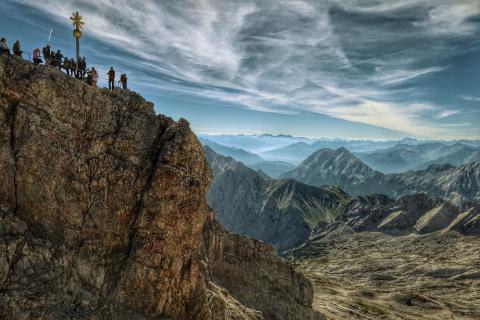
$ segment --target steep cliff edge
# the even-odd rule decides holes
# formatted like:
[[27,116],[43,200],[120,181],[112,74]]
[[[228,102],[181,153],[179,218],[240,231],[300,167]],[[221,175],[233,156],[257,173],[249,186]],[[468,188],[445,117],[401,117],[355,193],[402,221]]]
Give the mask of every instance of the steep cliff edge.
[[113,92],[90,87],[53,69],[10,58],[0,58],[0,318],[17,319],[323,319],[322,315],[312,310],[313,291],[309,281],[276,255],[273,249],[265,244],[228,233],[219,226],[205,201],[205,195],[212,176],[201,146],[185,120],[176,122],[164,116],[156,116],[152,105],[135,93],[123,91]]

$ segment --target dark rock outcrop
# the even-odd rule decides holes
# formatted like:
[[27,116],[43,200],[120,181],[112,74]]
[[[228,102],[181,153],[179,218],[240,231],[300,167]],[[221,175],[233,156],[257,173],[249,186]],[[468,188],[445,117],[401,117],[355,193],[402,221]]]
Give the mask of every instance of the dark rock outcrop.
[[313,297],[310,282],[285,262],[276,257],[272,248],[265,244],[228,233],[218,226],[204,198],[212,176],[201,146],[185,119],[177,122],[163,116],[156,116],[152,105],[133,92],[104,90],[90,87],[49,67],[37,66],[17,59],[0,57],[0,263],[0,318],[11,319],[304,319],[323,319],[321,315],[310,308]]

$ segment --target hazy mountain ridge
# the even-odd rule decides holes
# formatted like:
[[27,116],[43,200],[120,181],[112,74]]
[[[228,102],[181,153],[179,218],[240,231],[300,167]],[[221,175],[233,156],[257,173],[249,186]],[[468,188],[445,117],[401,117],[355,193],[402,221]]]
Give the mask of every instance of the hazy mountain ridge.
[[411,170],[417,170],[424,169],[433,164],[449,164],[457,166],[462,165],[466,163],[480,160],[480,147],[474,147],[458,143],[448,145],[440,142],[431,142],[417,145],[398,144],[391,148],[367,153],[355,153],[356,156],[369,166],[384,173],[399,173]]
[[[256,154],[266,161],[279,161],[291,163],[297,165],[319,149],[337,149],[343,147],[355,154],[363,161],[374,169],[386,173],[393,173],[416,169],[423,169],[432,164],[438,164],[449,163],[453,165],[460,165],[473,161],[479,160],[480,140],[456,140],[448,141],[420,140],[409,138],[398,140],[391,140],[379,141],[364,139],[357,140],[333,138],[327,138],[313,139],[300,137],[265,135],[201,135],[202,139],[206,139],[225,146],[243,149],[248,152]],[[235,160],[243,161],[239,157]],[[222,153],[217,148],[217,152]]]
[[338,186],[350,194],[355,195],[362,195],[374,193],[385,194],[390,194],[389,186],[384,183],[384,175],[381,173],[370,168],[357,158],[344,147],[335,150],[327,149],[322,149],[317,151],[306,159],[295,169],[281,176],[284,178],[291,178],[311,185],[318,186],[329,185]]
[[456,204],[472,201],[480,202],[480,162],[474,162],[456,167],[449,165],[432,165],[425,170],[417,171],[411,171],[401,174],[393,174],[387,175],[387,180],[393,191],[392,196],[397,196],[419,192],[421,190],[433,197],[443,198]]
[[292,178],[304,183],[316,186],[331,185],[336,185],[353,195],[363,195],[373,193],[380,193],[397,198],[404,195],[419,193],[425,193],[433,197],[439,197],[457,204],[470,201],[480,201],[480,162],[475,162],[457,167],[449,165],[432,165],[428,169],[419,171],[411,171],[400,174],[392,174],[386,175],[372,169],[361,161],[353,154],[344,148],[335,150],[325,149],[317,151],[300,164],[296,169],[283,175],[284,178]]
[[282,174],[295,168],[293,164],[281,161],[268,161],[253,153],[236,147],[230,147],[222,145],[208,139],[204,138],[200,138],[200,140],[204,146],[208,146],[217,153],[227,157],[231,157],[236,160],[241,162],[247,166],[255,170],[261,170],[269,176],[274,178],[278,177]]

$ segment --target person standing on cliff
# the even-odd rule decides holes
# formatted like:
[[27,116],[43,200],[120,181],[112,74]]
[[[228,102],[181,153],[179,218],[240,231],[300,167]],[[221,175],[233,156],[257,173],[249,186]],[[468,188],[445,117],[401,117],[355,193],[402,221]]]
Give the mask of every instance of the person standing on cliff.
[[56,59],[56,63],[57,63],[56,65],[60,71],[62,67],[63,57],[63,55],[60,50],[57,50],[56,57],[55,55]]
[[114,67],[111,67],[107,74],[108,76],[109,89],[112,90],[114,90],[115,86],[115,72],[113,68]]
[[79,66],[78,64],[78,68],[79,68],[81,73],[81,77],[79,78],[83,78],[87,72],[87,65],[86,58],[84,57],[82,58],[80,58],[81,63],[80,64]]
[[92,80],[92,86],[96,87],[97,85],[98,78],[98,74],[95,68],[93,66],[91,70]]
[[47,46],[42,49],[43,55],[45,61],[45,65],[50,65],[50,61],[51,55],[50,45],[48,43]]
[[33,52],[33,60],[34,64],[38,65],[38,64],[42,63],[41,54],[41,50],[38,48],[36,48]]
[[8,46],[6,38],[1,38],[0,43],[0,54],[5,54],[9,56],[10,56],[10,50]]
[[67,56],[66,58],[65,56],[63,64],[63,68],[64,68],[68,76],[69,74],[70,76],[70,60]]
[[13,52],[15,56],[17,56],[22,57],[23,50],[22,52],[20,42],[18,39],[14,44],[13,47]]
[[125,74],[121,74],[119,82],[119,85],[120,83],[123,89],[127,89],[127,75]]

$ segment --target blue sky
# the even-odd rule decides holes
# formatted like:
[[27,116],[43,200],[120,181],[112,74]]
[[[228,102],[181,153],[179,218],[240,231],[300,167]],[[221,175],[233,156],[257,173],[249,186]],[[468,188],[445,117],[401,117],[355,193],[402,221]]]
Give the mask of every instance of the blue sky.
[[362,0],[315,0],[192,0],[158,1],[117,0],[113,1],[57,0],[5,0],[0,3],[0,33],[8,38],[11,46],[16,39],[21,39],[26,52],[45,44],[53,27],[52,47],[61,49],[68,56],[73,56],[74,44],[69,17],[73,11],[80,11],[86,22],[81,44],[82,54],[104,75],[101,84],[105,85],[106,71],[112,64],[119,73],[128,72],[131,88],[155,103],[157,112],[176,118],[183,117],[189,120],[194,130],[199,133],[259,133],[290,134],[299,136],[386,139],[408,136],[441,139],[480,138],[480,0]]

